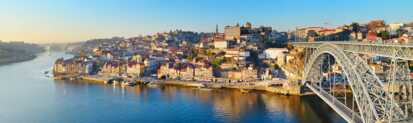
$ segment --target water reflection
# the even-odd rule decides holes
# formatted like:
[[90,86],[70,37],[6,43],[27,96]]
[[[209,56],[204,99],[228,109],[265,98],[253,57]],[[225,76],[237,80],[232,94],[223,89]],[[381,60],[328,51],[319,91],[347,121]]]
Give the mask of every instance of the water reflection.
[[[99,91],[107,92],[113,96],[127,97],[120,100],[127,100],[129,96],[135,97],[133,101],[139,102],[139,105],[145,106],[149,103],[154,103],[161,107],[168,107],[164,109],[157,109],[158,113],[164,113],[169,111],[164,112],[161,110],[172,110],[172,112],[177,114],[168,114],[171,115],[176,115],[181,114],[174,120],[180,121],[180,119],[183,121],[191,120],[199,122],[204,117],[213,119],[212,122],[305,122],[322,123],[345,122],[333,112],[329,107],[316,97],[310,97],[284,96],[261,92],[254,92],[246,94],[236,90],[227,89],[219,90],[206,90],[191,88],[172,86],[164,86],[153,88],[139,86],[135,87],[129,87],[125,88],[119,87],[114,87],[110,85],[96,84],[81,82],[56,82],[56,88],[60,90],[66,90],[72,88],[82,88],[81,92],[87,94],[89,89],[93,88],[100,87]],[[61,91],[67,94],[67,91]],[[204,114],[197,114],[199,113],[206,113]],[[212,115],[207,115],[209,113]]]

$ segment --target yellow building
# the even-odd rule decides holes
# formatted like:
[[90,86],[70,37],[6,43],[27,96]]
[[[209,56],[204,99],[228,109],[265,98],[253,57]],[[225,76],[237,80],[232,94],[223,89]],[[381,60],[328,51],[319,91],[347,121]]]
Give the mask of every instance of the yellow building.
[[145,66],[143,63],[133,62],[129,62],[127,66],[126,73],[131,76],[136,76],[141,77],[139,76],[143,75],[144,70]]
[[251,66],[247,68],[242,68],[239,70],[234,70],[228,71],[227,76],[228,79],[233,80],[238,80],[249,81],[256,80],[258,77],[258,73],[257,73],[258,71]]
[[224,29],[225,36],[225,40],[239,40],[241,35],[241,27],[238,25],[234,26],[226,26]]

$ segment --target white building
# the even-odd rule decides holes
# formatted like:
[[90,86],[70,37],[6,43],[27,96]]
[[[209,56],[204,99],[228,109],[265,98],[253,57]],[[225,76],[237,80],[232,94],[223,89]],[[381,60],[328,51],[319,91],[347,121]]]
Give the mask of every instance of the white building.
[[404,26],[404,24],[402,23],[392,23],[388,25],[388,31],[392,32],[396,32],[396,31]]
[[229,46],[228,45],[227,41],[223,40],[217,40],[219,41],[214,41],[214,47],[218,49],[225,49]]
[[248,51],[236,49],[229,49],[225,50],[225,57],[230,58],[232,58],[236,60],[244,60],[248,57],[250,56],[250,52]]
[[280,57],[284,57],[286,52],[288,52],[288,49],[286,48],[269,48],[265,50],[264,53],[266,59],[276,59]]

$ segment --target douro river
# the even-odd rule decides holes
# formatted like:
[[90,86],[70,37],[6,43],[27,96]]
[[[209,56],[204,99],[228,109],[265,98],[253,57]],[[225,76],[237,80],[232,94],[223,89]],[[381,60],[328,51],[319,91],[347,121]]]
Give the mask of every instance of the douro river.
[[24,62],[4,65],[0,66],[0,123],[125,123],[127,122],[136,123],[216,123],[237,122],[264,123],[268,122],[277,123],[336,123],[345,121],[341,118],[329,107],[316,97],[307,97],[283,96],[262,92],[252,92],[247,94],[234,90],[203,90],[191,88],[169,86],[163,87],[129,87],[125,88],[93,83],[62,81],[55,81],[45,76],[44,71],[49,70],[56,59],[60,57],[69,56],[63,53],[39,54],[36,59]]

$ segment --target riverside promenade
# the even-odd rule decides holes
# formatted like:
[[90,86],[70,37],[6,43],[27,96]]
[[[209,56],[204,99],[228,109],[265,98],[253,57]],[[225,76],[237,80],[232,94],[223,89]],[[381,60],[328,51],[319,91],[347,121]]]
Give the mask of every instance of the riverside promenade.
[[[136,83],[137,84],[148,85],[146,84],[153,85],[165,85],[180,86],[200,88],[217,89],[227,88],[230,89],[239,89],[240,91],[247,92],[255,90],[258,91],[264,91],[272,93],[287,95],[307,95],[301,93],[301,86],[293,84],[284,79],[266,80],[258,80],[243,82],[217,82],[205,81],[183,80],[163,80],[155,79],[148,77],[144,77],[142,78],[138,78],[134,79],[128,78],[127,81]],[[118,77],[99,75],[88,75],[86,76],[72,76],[68,77],[66,76],[62,77],[62,76],[55,77],[55,79],[74,80],[74,79],[89,82],[99,83],[106,84],[110,84],[110,81]]]
[[308,93],[301,93],[301,87],[302,86],[289,83],[288,80],[282,79],[278,80],[258,80],[246,82],[221,82],[199,81],[195,81],[173,80],[157,80],[151,81],[151,83],[161,85],[172,85],[185,86],[201,88],[219,89],[224,88],[234,89],[238,89],[244,92],[248,92],[253,90],[260,91],[264,91],[272,93],[287,95],[308,95]]

